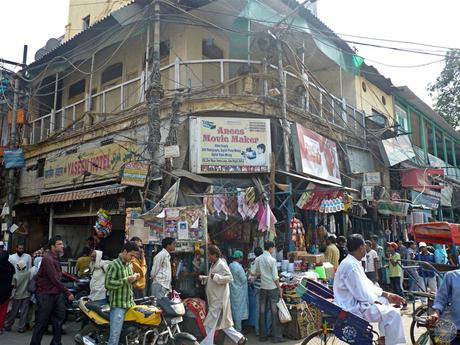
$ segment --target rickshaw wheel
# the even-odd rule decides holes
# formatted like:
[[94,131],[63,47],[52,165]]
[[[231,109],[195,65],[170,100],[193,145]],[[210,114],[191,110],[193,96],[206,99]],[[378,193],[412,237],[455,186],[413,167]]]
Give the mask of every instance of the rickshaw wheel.
[[[410,326],[410,335],[411,341],[413,345],[418,345],[420,344],[419,340],[419,336],[416,335],[418,329],[421,328],[426,328],[424,327],[418,327],[416,319],[422,317],[428,317],[429,315],[429,307],[426,305],[422,305],[418,307],[417,307],[413,315],[413,319]],[[423,333],[427,332],[425,330]]]

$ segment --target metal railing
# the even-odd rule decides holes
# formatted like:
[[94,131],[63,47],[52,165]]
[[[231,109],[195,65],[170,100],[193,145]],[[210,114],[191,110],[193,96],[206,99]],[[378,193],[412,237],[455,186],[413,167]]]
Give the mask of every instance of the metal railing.
[[[177,58],[176,61],[161,68],[162,84],[164,89],[172,91],[182,88],[190,88],[194,94],[219,97],[251,95],[258,96],[275,97],[280,89],[277,66],[265,64],[261,61],[254,61],[231,59],[219,59],[193,60],[183,61]],[[31,144],[37,143],[46,139],[56,131],[72,126],[73,130],[83,128],[82,121],[76,122],[87,110],[104,114],[121,111],[143,101],[146,82],[143,72],[141,76],[112,87],[32,121],[31,126]],[[365,137],[365,114],[347,103],[345,99],[341,99],[332,95],[312,82],[306,77],[300,77],[289,71],[285,71],[285,87],[287,94],[288,106],[302,112],[307,112],[327,122],[331,125],[344,129],[355,134],[361,138]]]

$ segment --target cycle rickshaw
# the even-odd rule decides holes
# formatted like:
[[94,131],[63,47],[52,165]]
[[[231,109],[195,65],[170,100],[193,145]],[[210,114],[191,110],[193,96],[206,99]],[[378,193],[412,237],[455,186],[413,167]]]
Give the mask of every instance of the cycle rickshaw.
[[[313,323],[317,323],[316,330],[309,335],[303,340],[302,345],[313,344],[339,344],[374,345],[378,344],[379,334],[373,328],[371,323],[351,313],[345,311],[333,303],[333,291],[319,283],[309,279],[304,279],[297,289],[297,293],[309,307],[305,309],[306,317]],[[460,244],[460,225],[441,222],[419,224],[415,225],[416,231],[416,240],[442,244]],[[422,305],[415,310],[411,327],[411,339],[413,344],[441,344],[444,337],[450,336],[443,333],[445,330],[440,327],[433,328],[428,325],[426,319],[430,312],[428,305]],[[434,294],[419,291],[418,296],[434,300]],[[419,337],[415,337],[415,329],[421,327],[427,330]],[[418,263],[429,266],[437,271],[442,267],[436,268],[432,265],[422,262]],[[314,311],[319,311],[320,319],[315,316]]]

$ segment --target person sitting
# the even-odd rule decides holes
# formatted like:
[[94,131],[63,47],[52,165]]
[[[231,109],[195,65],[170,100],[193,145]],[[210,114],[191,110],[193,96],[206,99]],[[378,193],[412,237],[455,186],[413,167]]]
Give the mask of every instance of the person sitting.
[[402,304],[406,301],[400,296],[384,291],[372,283],[365,274],[361,261],[366,256],[366,247],[364,239],[361,234],[352,234],[347,239],[347,247],[349,254],[342,262],[339,266],[335,275],[333,288],[334,292],[335,303],[344,310],[352,313],[364,319],[369,322],[378,322],[380,335],[379,344],[393,345],[400,344],[406,344],[402,319],[398,309],[388,305],[388,302],[398,304]]
[[[429,317],[427,321],[433,326],[450,305],[450,318],[457,328],[457,332],[460,331],[460,270],[455,270],[446,273],[438,290],[436,296],[433,306],[432,305],[433,313]],[[452,345],[460,345],[460,338],[458,337],[451,342]]]
[[91,250],[88,246],[83,248],[82,256],[79,257],[76,262],[76,268],[77,276],[79,277],[83,277],[84,275],[89,273],[89,267],[92,260],[91,257]]

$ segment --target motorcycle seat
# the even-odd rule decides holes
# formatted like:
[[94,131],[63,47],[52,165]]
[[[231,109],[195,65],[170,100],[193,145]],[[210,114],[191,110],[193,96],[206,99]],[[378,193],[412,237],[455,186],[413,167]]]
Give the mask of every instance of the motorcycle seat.
[[87,309],[95,312],[100,316],[107,320],[110,320],[110,308],[109,306],[105,304],[101,305],[100,303],[89,302],[85,305]]

